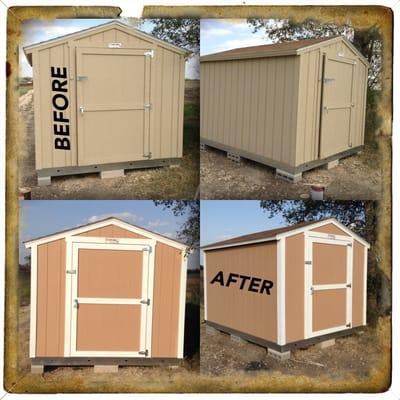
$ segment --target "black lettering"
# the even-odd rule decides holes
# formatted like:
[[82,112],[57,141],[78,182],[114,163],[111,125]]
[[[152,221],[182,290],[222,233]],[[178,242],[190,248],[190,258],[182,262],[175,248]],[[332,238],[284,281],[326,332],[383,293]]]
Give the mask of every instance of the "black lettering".
[[[59,110],[63,110],[67,109],[68,105],[68,100],[65,95],[61,94],[56,94],[55,96],[54,94],[52,101],[54,108],[58,109]],[[61,99],[63,103],[62,105],[58,105],[57,103],[57,99]]]
[[240,275],[241,280],[240,289],[243,290],[246,281],[251,279],[251,277],[249,276]]
[[226,287],[229,287],[230,285],[230,283],[236,283],[237,281],[236,277],[237,279],[239,276],[239,275],[234,273],[230,273],[227,280],[226,285]]
[[64,118],[64,114],[62,112],[54,111],[53,112],[53,120],[56,122],[61,122],[68,123],[69,121],[69,119],[68,118]]
[[221,286],[224,286],[223,273],[223,271],[219,271],[215,277],[211,280],[210,284],[214,284],[216,282],[220,283]]
[[263,279],[253,277],[249,285],[249,289],[248,290],[252,292],[258,292],[259,286],[262,280]]
[[55,149],[68,150],[70,150],[70,143],[69,139],[65,138],[55,138]]
[[63,87],[66,85],[67,85],[67,80],[62,81],[58,80],[53,80],[52,83],[52,90],[55,91],[63,92],[67,92],[67,87]]
[[61,67],[51,67],[51,77],[62,78],[67,78],[67,68],[65,67],[59,68]]
[[264,291],[268,294],[266,295],[270,295],[270,290],[273,286],[273,282],[268,280],[264,280],[262,283],[261,289],[260,291],[261,295]]
[[69,135],[69,125],[59,125],[55,124],[53,127],[54,131],[52,132],[56,135],[70,136]]

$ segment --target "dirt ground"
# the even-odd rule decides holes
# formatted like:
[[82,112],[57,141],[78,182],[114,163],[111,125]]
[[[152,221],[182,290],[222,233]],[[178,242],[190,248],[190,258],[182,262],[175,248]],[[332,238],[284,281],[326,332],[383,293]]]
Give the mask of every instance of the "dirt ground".
[[304,172],[302,181],[297,183],[290,183],[275,177],[275,169],[243,158],[239,166],[227,159],[226,152],[207,147],[205,151],[201,151],[200,160],[200,194],[202,199],[267,199],[271,200],[309,198],[311,185],[319,184],[325,186],[325,199],[354,200],[376,200],[381,198],[381,172],[378,151],[374,145],[366,145],[361,154],[351,156],[340,160],[339,165],[329,170],[323,167]]
[[33,90],[30,90],[20,97],[20,116],[21,126],[19,160],[19,186],[31,188],[32,199],[165,199],[187,199],[194,198],[198,187],[199,177],[199,81],[186,81],[185,93],[184,134],[183,157],[178,167],[170,168],[156,168],[125,171],[125,177],[117,178],[101,179],[99,174],[87,174],[52,178],[52,186],[38,187],[35,167],[33,97]]
[[69,367],[47,368],[43,375],[32,375],[30,371],[29,348],[29,305],[21,305],[19,312],[18,337],[19,346],[18,357],[18,370],[20,378],[12,388],[12,392],[18,393],[25,392],[57,392],[61,391],[70,392],[86,391],[97,392],[101,391],[108,392],[137,392],[178,391],[182,385],[191,383],[199,374],[199,343],[200,339],[199,292],[199,272],[188,273],[185,321],[185,340],[184,349],[185,359],[181,365],[172,367],[165,366],[143,367],[120,367],[117,374],[93,373],[93,367]]

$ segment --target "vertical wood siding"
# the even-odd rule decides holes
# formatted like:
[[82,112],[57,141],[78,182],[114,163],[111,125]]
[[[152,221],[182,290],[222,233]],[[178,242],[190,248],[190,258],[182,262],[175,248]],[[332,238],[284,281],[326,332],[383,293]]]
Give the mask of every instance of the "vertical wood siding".
[[[242,246],[210,251],[206,252],[207,262],[207,319],[223,326],[267,340],[276,342],[277,338],[277,253],[276,241],[249,246]],[[230,272],[254,277],[271,280],[274,284],[269,295],[247,291],[248,283],[245,289],[240,290],[238,284],[234,284],[229,287],[209,283],[219,271],[223,271],[225,283]]]
[[[35,129],[36,169],[77,166],[76,109],[76,87],[75,72],[76,59],[75,48],[80,47],[93,47],[108,48],[108,44],[112,42],[121,43],[123,48],[142,49],[154,49],[154,56],[151,69],[151,99],[152,109],[150,113],[150,150],[152,154],[152,159],[163,158],[182,158],[184,93],[185,73],[185,61],[184,56],[173,51],[160,46],[152,41],[137,37],[117,28],[109,28],[101,32],[90,34],[78,39],[67,38],[65,42],[46,49],[33,51],[33,69]],[[65,113],[70,120],[71,151],[55,150],[54,146],[52,97],[50,73],[50,66],[68,67],[68,88],[69,106]]]
[[170,246],[157,242],[155,258],[154,291],[153,297],[152,350],[152,357],[177,357],[178,349],[179,304],[180,298],[180,293],[181,255],[180,251]]
[[37,261],[38,265],[37,282],[37,321],[36,344],[36,357],[55,357],[64,355],[64,329],[65,307],[65,240],[61,239],[38,246]]
[[110,225],[86,231],[76,236],[100,237],[119,238],[143,239],[148,237],[146,237],[134,232],[132,232],[114,225],[110,224]]
[[299,58],[290,56],[261,59],[208,62],[201,62],[201,136],[216,143],[234,148],[261,157],[290,165],[294,164],[299,70]]

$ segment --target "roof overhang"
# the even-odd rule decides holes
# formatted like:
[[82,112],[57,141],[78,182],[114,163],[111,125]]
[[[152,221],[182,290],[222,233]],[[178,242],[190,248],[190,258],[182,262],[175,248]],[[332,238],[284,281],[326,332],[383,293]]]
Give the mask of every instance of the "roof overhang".
[[119,21],[114,20],[109,22],[75,32],[48,40],[32,44],[23,47],[24,52],[31,66],[32,64],[32,59],[31,55],[34,50],[41,50],[61,44],[66,43],[70,40],[74,40],[79,39],[89,34],[99,33],[113,27],[117,28],[129,34],[133,34],[141,39],[149,42],[149,44],[154,43],[160,46],[185,56],[186,59],[188,57],[193,53],[188,50],[182,48],[162,40],[155,37],[138,29],[134,28]]
[[323,226],[327,224],[333,224],[346,233],[365,246],[369,249],[370,248],[370,244],[334,218],[329,218],[322,221],[317,221],[314,223],[278,234],[273,236],[262,239],[253,240],[227,244],[225,245],[221,244],[221,245],[216,244],[216,245],[211,244],[207,245],[201,247],[201,250],[205,251],[221,249],[233,247],[245,246],[249,245],[256,244],[273,241],[278,241],[285,238],[313,229]]
[[126,222],[114,217],[112,217],[100,221],[88,224],[71,229],[30,240],[24,242],[26,248],[29,248],[64,238],[81,234],[87,231],[104,227],[110,225],[114,225],[132,232],[137,233],[148,238],[153,238],[160,242],[183,251],[187,249],[189,246],[170,238]]

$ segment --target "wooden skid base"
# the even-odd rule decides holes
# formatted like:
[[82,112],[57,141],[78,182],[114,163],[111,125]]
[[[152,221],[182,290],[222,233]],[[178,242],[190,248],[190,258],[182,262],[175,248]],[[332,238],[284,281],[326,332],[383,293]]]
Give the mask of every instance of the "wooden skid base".
[[301,180],[301,173],[305,171],[326,165],[328,168],[332,168],[338,164],[339,159],[361,152],[359,151],[364,147],[362,146],[355,147],[334,155],[327,157],[323,159],[315,160],[296,166],[295,167],[272,159],[229,146],[219,143],[211,141],[207,139],[201,138],[201,146],[215,148],[227,152],[228,158],[230,158],[228,154],[232,154],[236,157],[252,160],[276,169],[277,177],[282,178],[290,182],[295,182]]
[[231,161],[238,165],[240,165],[241,161],[241,159],[240,155],[231,152],[227,152],[227,158]]
[[94,367],[94,372],[106,372],[106,370],[110,372],[116,372],[115,369],[122,366],[177,366],[181,365],[182,360],[177,358],[99,358],[69,357],[65,358],[61,357],[50,358],[44,357],[39,357],[31,359],[31,369],[32,373],[43,373],[43,369],[46,367],[57,366],[89,366]]
[[274,350],[275,352],[284,353],[293,350],[297,348],[307,348],[313,345],[323,342],[327,342],[332,339],[353,334],[363,328],[362,326],[354,328],[350,328],[345,330],[332,333],[324,335],[282,345],[260,338],[244,333],[228,327],[223,326],[213,322],[206,321],[206,326],[209,326],[223,333],[232,335],[240,337],[244,340],[249,342],[254,343],[268,349],[268,351]]
[[112,175],[116,170],[119,176],[121,176],[121,170],[123,175],[125,170],[140,169],[162,167],[166,167],[172,165],[180,165],[181,158],[171,158],[167,159],[161,159],[137,161],[118,163],[103,164],[86,166],[67,167],[55,168],[49,168],[37,170],[38,180],[38,185],[40,186],[51,185],[51,177],[62,176],[95,173],[99,173],[102,175]]

